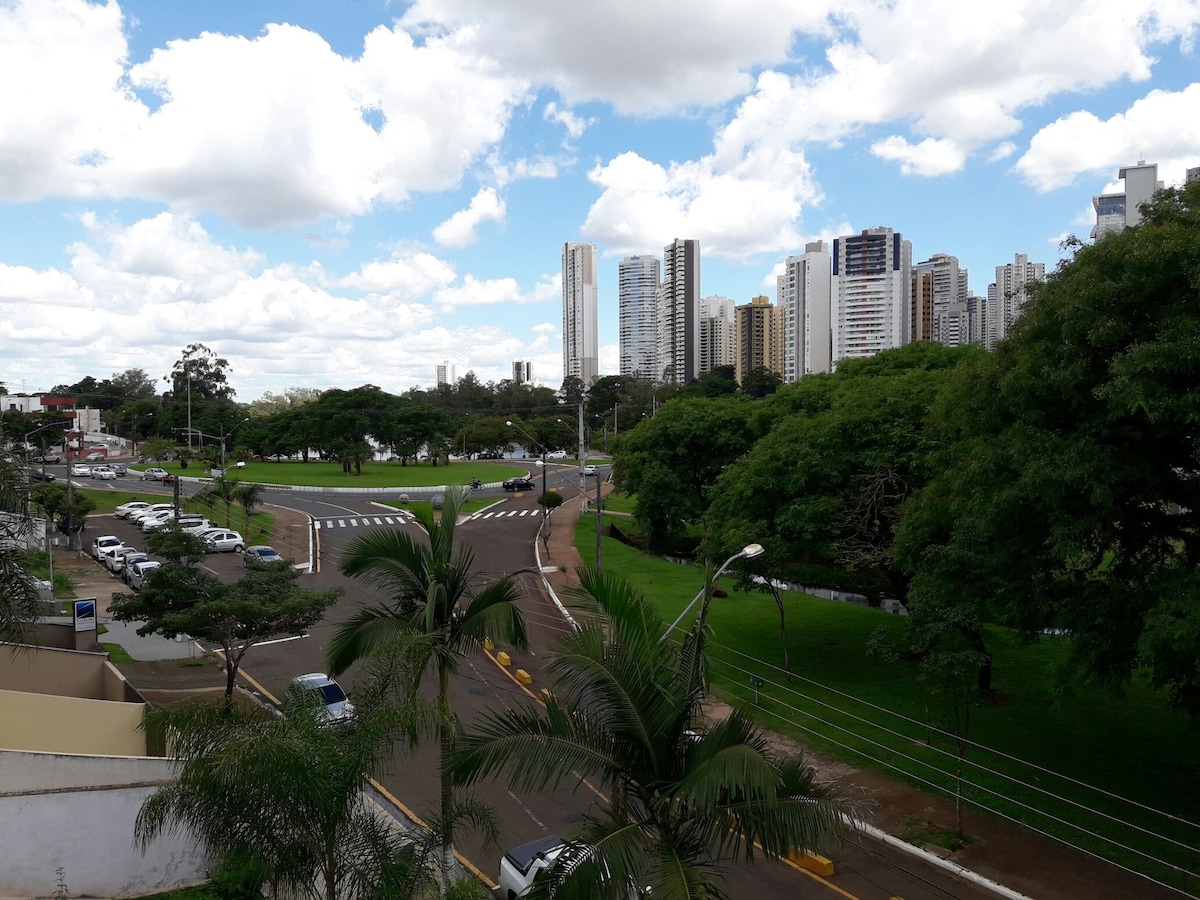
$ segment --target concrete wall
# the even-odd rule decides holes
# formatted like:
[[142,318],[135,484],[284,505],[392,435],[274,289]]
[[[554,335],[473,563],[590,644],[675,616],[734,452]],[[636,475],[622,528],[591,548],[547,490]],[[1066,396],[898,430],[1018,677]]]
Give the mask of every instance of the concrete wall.
[[47,648],[20,647],[12,645],[0,645],[0,688],[5,690],[122,702],[128,697],[123,676],[108,660],[106,654]]
[[147,751],[145,734],[139,730],[145,704],[126,703],[0,690],[0,747],[4,749],[125,756],[145,756]]
[[204,879],[207,870],[205,854],[189,836],[164,837],[150,845],[144,853],[135,846],[133,836],[134,822],[143,801],[174,776],[173,763],[160,759],[85,756],[0,750],[0,879],[0,898],[38,898],[54,896],[57,867],[65,868],[64,878],[71,896],[115,897],[166,889]]

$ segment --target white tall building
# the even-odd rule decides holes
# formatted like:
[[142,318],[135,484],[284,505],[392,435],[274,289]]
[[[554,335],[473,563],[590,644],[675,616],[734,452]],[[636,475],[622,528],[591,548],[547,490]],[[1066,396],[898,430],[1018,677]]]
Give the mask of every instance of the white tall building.
[[911,301],[911,242],[904,240],[901,234],[888,227],[878,227],[834,240],[832,258],[832,360],[835,367],[840,360],[871,357],[882,351],[902,346],[910,341]]
[[576,376],[588,387],[598,377],[598,329],[597,248],[595,244],[567,242],[564,246],[562,257],[563,344],[563,377]]
[[994,348],[997,342],[1006,338],[1013,324],[1020,315],[1029,295],[1027,289],[1029,283],[1045,282],[1045,263],[1029,263],[1026,254],[1015,254],[1014,262],[996,267],[996,280],[988,288],[985,346],[990,350]]
[[448,361],[435,366],[435,382],[438,387],[445,385],[452,387],[456,384],[455,369],[455,365]]
[[658,324],[657,294],[660,282],[661,265],[657,257],[646,255],[626,257],[618,265],[619,367],[620,375],[656,381],[661,377],[657,354]]
[[831,257],[822,240],[806,243],[804,255],[787,257],[784,273],[777,277],[777,305],[784,310],[785,323],[783,380],[792,383],[809,374],[830,372],[832,368],[831,335]]
[[735,348],[736,327],[735,314],[736,302],[730,298],[713,295],[702,299],[699,308],[699,373],[702,375],[720,366],[734,366],[736,361]]
[[1093,196],[1093,205],[1096,216],[1096,223],[1091,233],[1091,239],[1097,240],[1107,235],[1138,224],[1142,219],[1140,205],[1150,202],[1155,191],[1163,187],[1163,183],[1157,179],[1157,164],[1147,164],[1141,159],[1136,166],[1121,167],[1117,176],[1124,182],[1124,192]]
[[686,384],[699,376],[699,351],[700,249],[699,241],[691,239],[677,239],[664,248],[663,277],[658,294],[658,373],[662,381]]
[[952,303],[964,303],[969,293],[968,280],[968,270],[961,268],[957,257],[943,253],[938,253],[926,260],[913,265],[914,272],[928,272],[931,277],[932,299],[932,332],[929,339],[946,343],[939,333],[939,325]]
[[517,384],[528,384],[532,383],[532,361],[524,360],[514,360],[512,366],[513,373],[512,381]]

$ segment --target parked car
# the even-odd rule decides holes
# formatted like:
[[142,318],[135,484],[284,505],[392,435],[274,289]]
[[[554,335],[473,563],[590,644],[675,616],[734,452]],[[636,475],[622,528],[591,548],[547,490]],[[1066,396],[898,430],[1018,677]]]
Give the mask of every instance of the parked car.
[[139,521],[139,526],[143,532],[148,532],[160,527],[176,519],[176,515],[174,509],[159,512],[149,516],[145,516]]
[[105,465],[91,467],[90,477],[94,479],[109,480],[116,480],[117,474],[112,467]]
[[160,562],[152,560],[146,560],[133,565],[129,583],[132,590],[141,590],[145,585],[148,578],[151,573],[162,565]]
[[178,525],[182,531],[198,536],[214,527],[208,519],[198,516],[181,516],[178,521]]
[[502,485],[505,491],[531,490],[535,489],[535,484],[529,477],[516,477],[504,481]]
[[144,470],[141,476],[141,480],[156,481],[166,481],[170,473],[159,467],[151,467]]
[[52,482],[56,480],[56,476],[52,473],[44,471],[40,469],[30,469],[30,477],[33,481],[46,482]]
[[205,540],[210,552],[240,552],[246,547],[242,537],[237,531],[222,530],[209,532]]
[[293,678],[287,690],[287,703],[308,703],[319,704],[321,709],[319,715],[322,723],[330,726],[348,724],[354,714],[354,706],[337,682],[324,673],[311,673]]
[[271,547],[266,545],[254,545],[246,548],[243,552],[245,563],[248,566],[257,563],[270,563],[283,561],[283,557]]
[[151,504],[145,501],[131,501],[115,507],[114,514],[120,518],[129,518],[133,513],[147,509]]
[[119,463],[110,463],[109,465],[119,478],[127,475],[128,471],[127,467],[123,464]]
[[94,450],[89,452],[84,456],[84,460],[88,462],[104,462],[107,458],[107,452],[99,450]]
[[123,542],[117,537],[113,535],[103,535],[98,537],[93,540],[91,548],[91,555],[97,562],[101,562],[103,554],[108,550],[123,546]]
[[80,463],[71,464],[69,471],[69,475],[73,477],[88,477],[91,471],[91,467]]
[[564,450],[556,450],[548,453],[547,455],[547,459],[563,459],[567,458],[567,452]]
[[584,476],[596,476],[599,474],[599,470],[597,466],[593,465],[584,465]]
[[41,456],[39,461],[45,464],[58,464],[62,462],[62,458],[59,454],[49,453]]
[[135,510],[128,514],[127,518],[131,523],[140,525],[143,519],[153,516],[165,511],[174,511],[174,503],[158,503],[156,504],[150,504],[141,509]]
[[103,563],[110,572],[115,575],[121,573],[124,569],[130,556],[139,555],[141,551],[132,547],[120,547],[118,548],[113,548],[105,552],[103,559]]
[[123,566],[119,574],[126,584],[129,584],[132,573],[137,564],[144,562],[150,561],[150,556],[143,552],[136,552],[125,556]]
[[557,835],[550,835],[511,849],[501,859],[498,882],[500,896],[506,900],[515,900],[529,893],[538,874],[551,866],[564,847],[563,839]]

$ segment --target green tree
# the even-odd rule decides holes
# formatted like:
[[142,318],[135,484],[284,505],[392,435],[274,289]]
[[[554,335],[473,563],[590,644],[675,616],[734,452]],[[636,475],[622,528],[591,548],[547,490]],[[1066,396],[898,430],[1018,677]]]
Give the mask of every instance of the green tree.
[[28,546],[32,538],[32,522],[27,514],[26,497],[27,484],[25,474],[21,465],[6,455],[0,458],[0,640],[27,644],[32,640],[40,610],[38,594],[33,583],[26,575],[24,570],[29,560]]
[[263,502],[264,490],[262,485],[255,483],[242,483],[237,486],[236,495],[237,502],[242,506],[247,522]]
[[744,376],[740,388],[742,393],[756,399],[760,399],[776,392],[782,384],[782,379],[778,373],[764,366],[760,366],[753,369]]
[[229,361],[218,356],[211,349],[200,343],[192,343],[184,349],[168,375],[163,378],[171,384],[172,399],[176,403],[185,403],[190,395],[194,406],[211,400],[230,401],[236,392],[228,382]]
[[721,897],[723,869],[739,858],[753,859],[757,843],[767,858],[783,857],[793,850],[827,848],[836,844],[844,828],[844,816],[857,814],[856,805],[831,785],[819,785],[802,756],[775,756],[764,736],[747,715],[737,710],[722,721],[706,726],[699,718],[699,666],[661,637],[667,625],[633,588],[617,575],[581,569],[580,630],[560,640],[546,667],[555,687],[544,710],[531,705],[488,712],[479,730],[465,736],[453,766],[456,776],[469,783],[505,772],[514,790],[537,790],[580,781],[582,772],[598,778],[610,801],[605,809],[590,813],[549,872],[547,893],[564,898],[596,896],[596,884],[612,884],[623,898],[626,885],[648,886],[653,897]]
[[114,619],[125,622],[143,622],[138,634],[159,634],[170,639],[182,634],[220,645],[226,673],[225,703],[232,706],[236,677],[245,654],[257,643],[276,634],[302,635],[320,620],[325,610],[341,596],[341,589],[319,592],[302,589],[297,583],[300,573],[285,563],[251,566],[238,581],[228,584],[194,566],[169,561],[154,571],[140,592],[114,595],[110,611]]
[[146,729],[166,735],[179,766],[178,779],[158,789],[142,806],[135,824],[135,838],[144,849],[157,837],[180,827],[201,839],[220,867],[253,874],[246,888],[257,895],[262,885],[269,885],[270,895],[329,900],[345,897],[436,898],[438,889],[427,861],[433,848],[407,834],[376,812],[366,798],[370,777],[382,772],[409,724],[404,711],[388,703],[359,702],[355,729],[327,728],[311,705],[289,704],[278,717],[262,709],[242,710],[190,704],[152,708],[147,714]]
[[1143,223],[1088,246],[1076,244],[1074,255],[1034,292],[1011,336],[964,378],[960,388],[944,400],[944,414],[959,437],[938,460],[940,475],[921,493],[897,534],[903,561],[913,574],[912,604],[928,618],[955,612],[1011,625],[1033,640],[1047,627],[1070,633],[1074,668],[1088,677],[1116,687],[1142,666],[1174,706],[1200,717],[1200,478],[1196,436],[1200,423],[1200,343],[1200,300],[1195,273],[1200,270],[1200,183],[1164,192],[1145,209]]
[[241,487],[239,479],[223,475],[212,479],[206,487],[195,495],[194,499],[198,502],[211,507],[219,503],[224,505],[226,512],[226,528],[230,528],[232,519],[232,507],[239,499],[239,494]]
[[428,547],[401,530],[376,530],[359,537],[348,546],[340,564],[342,574],[360,579],[386,596],[386,600],[361,609],[337,629],[327,648],[328,666],[335,675],[344,671],[357,661],[384,650],[397,648],[410,662],[412,675],[406,690],[415,694],[427,672],[437,673],[436,727],[442,761],[440,820],[443,824],[442,868],[448,878],[454,870],[453,841],[455,810],[453,783],[445,767],[461,730],[449,697],[450,680],[458,671],[459,664],[490,638],[523,648],[528,644],[523,617],[516,603],[522,594],[511,576],[494,581],[473,568],[474,553],[467,545],[454,546],[455,525],[464,493],[456,489],[447,492],[440,519],[435,520],[431,509],[416,512],[428,536]]
[[638,496],[633,517],[647,530],[652,548],[667,549],[684,534],[689,522],[701,522],[709,504],[709,493],[722,471],[748,451],[754,443],[748,424],[752,403],[743,398],[733,397],[714,400],[682,397],[669,402],[631,431],[621,436],[614,453],[614,478],[619,489]]

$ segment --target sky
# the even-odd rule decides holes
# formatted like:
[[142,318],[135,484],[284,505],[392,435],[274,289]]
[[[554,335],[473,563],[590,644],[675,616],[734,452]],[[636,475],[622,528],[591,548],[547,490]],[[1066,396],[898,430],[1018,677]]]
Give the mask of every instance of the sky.
[[140,367],[161,380],[189,343],[200,342],[230,362],[229,379],[242,402],[291,387],[348,388],[370,383],[394,392],[433,384],[435,365],[446,360],[486,382],[511,377],[513,359],[532,360],[534,380],[557,389],[562,379],[561,251],[566,240],[598,244],[600,374],[618,370],[617,265],[627,254],[658,254],[676,237],[701,241],[701,295],[775,297],[775,273],[807,242],[889,225],[913,243],[913,261],[948,252],[969,269],[971,291],[984,295],[997,267],[1021,252],[1053,269],[1065,235],[1087,236],[1093,223],[1091,195],[1118,188],[1117,169],[1144,159],[1171,185],[1200,163],[1200,0],[1031,0],[1027,2],[756,0],[598,0],[587,4],[549,0],[229,0],[0,0],[0,380],[15,394]]

